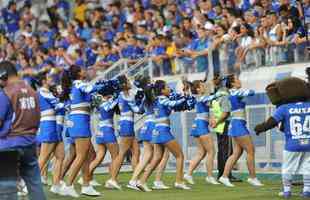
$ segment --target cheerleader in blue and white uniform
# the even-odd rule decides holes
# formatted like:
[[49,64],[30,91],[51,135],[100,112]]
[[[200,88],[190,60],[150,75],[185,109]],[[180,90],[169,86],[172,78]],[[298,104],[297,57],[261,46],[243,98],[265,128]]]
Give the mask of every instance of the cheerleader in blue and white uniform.
[[106,187],[109,188],[121,189],[121,187],[117,181],[117,177],[126,154],[129,149],[131,149],[132,155],[132,165],[134,170],[137,165],[139,160],[139,146],[137,140],[135,139],[134,124],[134,113],[141,113],[142,107],[137,105],[135,99],[135,95],[132,91],[131,84],[129,80],[128,80],[126,76],[119,76],[118,79],[121,85],[122,90],[119,95],[118,100],[118,105],[120,110],[119,129],[119,135],[121,139],[119,146],[119,153],[112,165],[111,178],[106,183]]
[[[67,124],[68,128],[68,132],[70,136],[74,141],[75,144],[76,156],[68,172],[68,176],[66,184],[62,189],[62,194],[65,195],[75,197],[80,197],[75,190],[73,184],[82,166],[87,160],[90,151],[92,147],[91,140],[90,115],[90,108],[91,94],[98,91],[102,88],[100,85],[92,85],[86,81],[87,75],[86,70],[78,66],[74,65],[64,72],[62,79],[62,87],[66,96],[65,100],[70,99],[70,111]],[[89,183],[90,180],[85,180],[80,193],[92,196],[96,196],[100,195]]]
[[53,184],[51,188],[51,192],[58,194],[60,193],[61,185],[60,186],[62,164],[64,157],[64,146],[62,136],[62,134],[57,131],[57,126],[56,113],[64,107],[64,103],[60,103],[59,99],[54,96],[50,89],[54,81],[49,77],[47,73],[43,73],[39,75],[39,80],[41,87],[38,93],[41,113],[39,138],[41,145],[39,160],[39,165],[41,172],[43,172],[52,154],[54,153],[56,159],[54,165],[55,169],[53,175]]
[[230,182],[228,177],[234,165],[238,161],[242,154],[245,149],[247,156],[247,164],[249,172],[249,177],[247,181],[252,185],[257,186],[262,186],[263,184],[256,178],[255,165],[255,151],[253,143],[251,138],[250,133],[246,125],[246,111],[245,109],[246,105],[242,98],[249,96],[252,96],[256,93],[252,90],[241,90],[241,82],[235,75],[231,75],[227,77],[226,87],[230,90],[230,97],[229,97],[231,108],[231,118],[228,133],[229,136],[233,138],[234,142],[233,153],[226,162],[224,172],[222,177],[218,180],[226,186],[231,187],[235,186]]
[[193,128],[191,134],[197,141],[198,151],[195,156],[190,162],[188,173],[184,175],[185,180],[190,184],[194,184],[192,176],[193,172],[199,164],[205,157],[207,154],[207,158],[206,165],[207,173],[206,182],[213,184],[219,184],[213,176],[212,173],[213,169],[215,152],[214,148],[214,144],[212,135],[209,130],[209,105],[210,101],[214,100],[217,96],[213,95],[209,96],[205,95],[206,91],[206,85],[203,81],[197,80],[193,82],[192,90],[192,94],[196,95],[196,103],[195,108],[197,113],[194,122]]
[[[140,190],[137,187],[137,183],[138,179],[141,174],[145,169],[151,160],[153,155],[153,150],[152,135],[155,128],[154,97],[153,86],[149,81],[144,89],[145,98],[143,103],[145,118],[144,124],[140,131],[139,138],[139,142],[143,144],[143,156],[141,160],[135,170],[127,186],[127,187],[136,190]],[[169,153],[166,149],[163,158],[159,165],[157,169],[156,180],[154,181],[154,185],[153,189],[169,189],[161,180],[162,175],[167,163],[169,157]]]
[[153,146],[151,143],[152,137],[152,133],[155,128],[154,106],[154,95],[152,95],[152,86],[149,84],[148,88],[144,88],[145,95],[145,99],[143,103],[143,108],[146,120],[145,119],[144,124],[140,131],[139,136],[139,142],[143,143],[144,152],[143,155],[142,159],[137,166],[127,186],[127,187],[132,189],[139,190],[136,186],[137,185],[137,181],[140,175],[146,167],[150,161],[153,153]]
[[154,153],[152,161],[146,169],[142,177],[138,182],[137,187],[143,191],[151,191],[147,186],[146,182],[149,177],[161,161],[163,157],[165,146],[173,154],[176,159],[176,176],[175,187],[181,189],[191,189],[184,184],[183,177],[184,157],[181,146],[177,142],[174,136],[172,135],[170,125],[170,121],[169,117],[172,111],[172,109],[186,101],[186,99],[184,98],[175,101],[169,100],[169,96],[171,91],[166,82],[161,80],[156,80],[154,87],[154,93],[157,97],[154,108],[155,114],[155,130],[152,136],[152,141],[154,144]]
[[118,154],[119,149],[116,136],[115,135],[114,125],[113,120],[114,114],[117,107],[118,101],[118,99],[113,97],[110,95],[103,95],[102,98],[102,102],[99,108],[100,116],[99,126],[99,130],[95,138],[96,138],[97,148],[96,157],[90,164],[90,168],[89,170],[92,177],[95,170],[100,164],[103,160],[105,156],[107,150],[110,152],[112,163],[110,166],[110,173],[111,171],[111,166],[116,158]]

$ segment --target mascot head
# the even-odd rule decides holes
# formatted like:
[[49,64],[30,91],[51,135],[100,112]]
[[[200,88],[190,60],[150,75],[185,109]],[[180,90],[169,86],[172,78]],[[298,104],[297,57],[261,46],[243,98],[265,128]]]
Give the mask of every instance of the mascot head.
[[266,92],[272,104],[278,106],[284,104],[298,102],[302,101],[306,101],[310,99],[310,88],[308,84],[303,80],[299,78],[294,77],[290,77],[277,81],[276,81],[270,84],[266,87]]

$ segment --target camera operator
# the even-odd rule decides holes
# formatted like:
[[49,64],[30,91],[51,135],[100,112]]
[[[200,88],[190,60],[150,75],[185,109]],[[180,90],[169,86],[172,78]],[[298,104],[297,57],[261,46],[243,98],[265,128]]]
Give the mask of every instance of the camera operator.
[[[25,180],[29,193],[29,200],[46,200],[41,181],[39,168],[36,155],[36,151],[35,140],[40,118],[40,113],[38,99],[36,92],[21,79],[17,76],[17,71],[14,65],[8,61],[0,62],[0,74],[2,74],[2,78],[1,83],[3,87],[3,91],[0,95],[0,151],[16,151],[19,153],[18,174]],[[1,180],[1,190],[4,191],[11,188],[11,182],[5,180]],[[7,198],[10,199],[17,200],[17,193],[13,193]]]

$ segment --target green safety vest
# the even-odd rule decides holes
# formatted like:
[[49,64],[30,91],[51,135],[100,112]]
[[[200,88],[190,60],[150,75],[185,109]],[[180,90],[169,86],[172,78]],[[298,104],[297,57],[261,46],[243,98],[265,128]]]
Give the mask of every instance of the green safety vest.
[[[218,100],[214,100],[213,102],[212,100],[211,110],[216,120],[219,120],[222,114],[223,113]],[[225,122],[222,122],[220,125],[219,123],[217,127],[212,130],[217,133],[222,133],[224,132]]]

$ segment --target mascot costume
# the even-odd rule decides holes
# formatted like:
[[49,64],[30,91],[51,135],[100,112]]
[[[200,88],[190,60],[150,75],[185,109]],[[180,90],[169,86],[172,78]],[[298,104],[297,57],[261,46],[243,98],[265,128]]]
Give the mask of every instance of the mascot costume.
[[277,107],[272,116],[266,121],[256,126],[255,131],[257,135],[280,125],[280,130],[285,134],[285,146],[283,152],[282,175],[283,191],[278,194],[286,198],[290,198],[292,195],[291,188],[293,175],[303,175],[304,188],[303,189],[302,196],[308,198],[310,197],[310,100],[310,88],[308,83],[301,79],[293,77],[289,77],[269,84],[266,88],[266,92],[272,104]]

